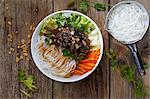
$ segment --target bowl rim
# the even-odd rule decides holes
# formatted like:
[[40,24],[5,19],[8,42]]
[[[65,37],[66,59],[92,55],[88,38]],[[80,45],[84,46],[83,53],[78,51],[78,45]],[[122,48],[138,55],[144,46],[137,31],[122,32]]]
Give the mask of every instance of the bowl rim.
[[[42,73],[43,74],[47,77],[53,80],[60,82],[76,82],[81,80],[87,77],[88,76],[96,69],[102,58],[103,52],[103,46],[104,48],[103,43],[103,39],[102,34],[99,28],[95,22],[90,18],[82,13],[76,11],[68,10],[60,10],[62,11],[57,11],[48,15],[41,20],[36,27],[33,33],[31,40],[31,55],[34,62],[36,66]],[[74,13],[82,16],[86,18],[92,22],[99,33],[100,35],[99,34],[100,42],[100,48],[101,46],[100,50],[100,54],[98,59],[97,62],[93,68],[93,69],[86,73],[80,76],[83,76],[75,79],[70,79],[70,80],[66,78],[66,80],[63,80],[57,79],[53,77],[46,74],[43,70],[38,67],[40,67],[36,60],[34,54],[33,56],[34,51],[33,44],[34,46],[33,41],[34,39],[36,34],[37,34],[38,29],[39,29],[43,22],[43,21],[52,16],[56,14],[60,13]]]

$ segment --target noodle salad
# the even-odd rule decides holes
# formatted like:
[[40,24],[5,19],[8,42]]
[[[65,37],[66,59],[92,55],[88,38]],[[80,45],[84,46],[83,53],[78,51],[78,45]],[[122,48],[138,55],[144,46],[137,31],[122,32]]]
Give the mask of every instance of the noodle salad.
[[44,20],[39,34],[41,39],[37,46],[37,47],[40,57],[41,60],[48,63],[50,68],[52,69],[51,74],[54,75],[64,77],[70,77],[76,75],[82,75],[92,70],[93,68],[96,64],[98,60],[101,53],[99,36],[98,32],[93,23],[89,20],[83,16],[73,13],[65,13],[61,12],[63,13],[58,13]]

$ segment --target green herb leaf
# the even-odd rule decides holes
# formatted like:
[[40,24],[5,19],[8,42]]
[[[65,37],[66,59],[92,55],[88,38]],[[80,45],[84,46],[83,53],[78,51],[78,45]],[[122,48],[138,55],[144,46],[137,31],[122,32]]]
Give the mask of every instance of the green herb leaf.
[[94,8],[98,11],[102,11],[106,10],[107,7],[111,5],[99,3],[96,3],[94,6]]
[[137,80],[135,83],[135,87],[136,91],[135,89],[136,94],[136,98],[140,99],[143,95],[142,94],[143,85],[141,81],[142,80]]
[[114,52],[112,48],[110,48],[109,51],[110,54],[114,54]]
[[150,66],[150,65],[143,62],[142,64],[144,69],[148,69]]
[[26,86],[28,89],[28,90],[33,91],[35,91],[37,88],[35,84],[35,82],[32,75],[28,75],[30,76],[25,80],[24,81],[23,83],[25,87]]
[[[120,72],[121,76],[124,80],[126,80],[133,85],[135,90],[136,96],[137,99],[141,99],[143,96],[147,96],[149,91],[147,91],[147,87],[144,86],[142,82],[142,79],[139,77],[135,78],[135,76],[136,66],[129,66],[125,64],[124,65],[120,65],[118,64],[118,60],[115,53],[114,52],[112,48],[111,47],[108,53],[106,53],[107,57],[111,60],[111,64],[109,65],[112,67],[110,67],[112,71],[118,70]],[[143,62],[143,66],[145,69],[148,68],[149,65],[148,65],[144,63]]]
[[120,66],[120,71],[122,78],[127,80],[129,82],[134,81],[134,78],[135,70],[131,69],[132,68],[126,65],[122,65],[124,66]]
[[80,3],[80,7],[79,8],[81,12],[86,14],[88,10],[89,5],[87,1],[88,0],[81,0]]
[[111,5],[108,4],[100,3],[89,2],[86,0],[81,0],[80,3],[80,10],[81,12],[86,14],[88,11],[89,6],[90,7],[94,7],[97,11],[102,11],[106,10],[107,7]]
[[140,78],[138,78],[134,84],[135,88],[136,97],[137,99],[141,99],[142,97],[147,96],[149,95],[149,91],[148,87],[144,86],[142,82],[142,79]]
[[94,7],[97,11],[101,11],[106,10],[106,6],[103,4],[98,3],[94,5]]
[[50,45],[52,42],[52,40],[48,37],[46,37],[45,41],[46,45]]
[[18,76],[19,81],[22,82],[25,80],[25,71],[19,71]]
[[73,54],[67,49],[63,49],[65,50],[62,50],[64,56],[68,56],[72,57]]
[[112,67],[110,67],[112,71],[115,71],[118,65],[118,59],[117,59],[115,54],[114,53],[113,49],[111,47],[108,53],[106,53],[106,55],[110,60],[110,64],[111,62],[110,66]]
[[25,73],[24,71],[19,71],[18,78],[19,81],[30,91],[35,91],[37,88],[35,84],[35,82],[32,75],[28,75],[30,76],[26,78]]

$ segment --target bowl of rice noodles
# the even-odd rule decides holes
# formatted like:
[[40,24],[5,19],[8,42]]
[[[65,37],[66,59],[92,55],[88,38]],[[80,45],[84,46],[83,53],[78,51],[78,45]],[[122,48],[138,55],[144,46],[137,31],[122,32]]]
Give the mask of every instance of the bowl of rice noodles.
[[101,58],[102,58],[103,48],[103,40],[102,35],[98,27],[94,21],[87,16],[79,12],[75,11],[68,10],[64,10],[62,11],[58,11],[48,15],[38,24],[32,36],[31,45],[31,51],[32,57],[36,65],[41,72],[48,77],[54,80],[61,82],[73,82],[78,81],[86,77],[92,73],[96,68],[100,62]]

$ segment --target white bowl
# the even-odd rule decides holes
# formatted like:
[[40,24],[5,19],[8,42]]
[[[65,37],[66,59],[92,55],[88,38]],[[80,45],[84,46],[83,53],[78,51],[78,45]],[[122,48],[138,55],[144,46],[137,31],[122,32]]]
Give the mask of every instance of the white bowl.
[[[34,61],[39,70],[45,75],[50,78],[57,81],[62,82],[73,82],[78,81],[88,76],[89,75],[95,70],[99,63],[102,57],[103,51],[103,39],[100,31],[98,27],[94,21],[87,16],[79,12],[75,11],[68,10],[65,10],[61,11],[55,12],[45,17],[37,26],[32,36],[31,45],[31,53]],[[58,14],[59,13],[73,13],[83,16],[92,22],[97,30],[99,34],[100,45],[100,49],[101,53],[98,60],[96,64],[92,70],[82,75],[78,76],[78,75],[70,77],[71,78],[65,78],[58,76],[53,75],[51,74],[51,70],[49,66],[45,62],[41,60],[38,54],[37,49],[37,44],[40,37],[39,35],[40,31],[40,30],[42,26],[43,21],[50,17],[51,17],[56,14]]]

